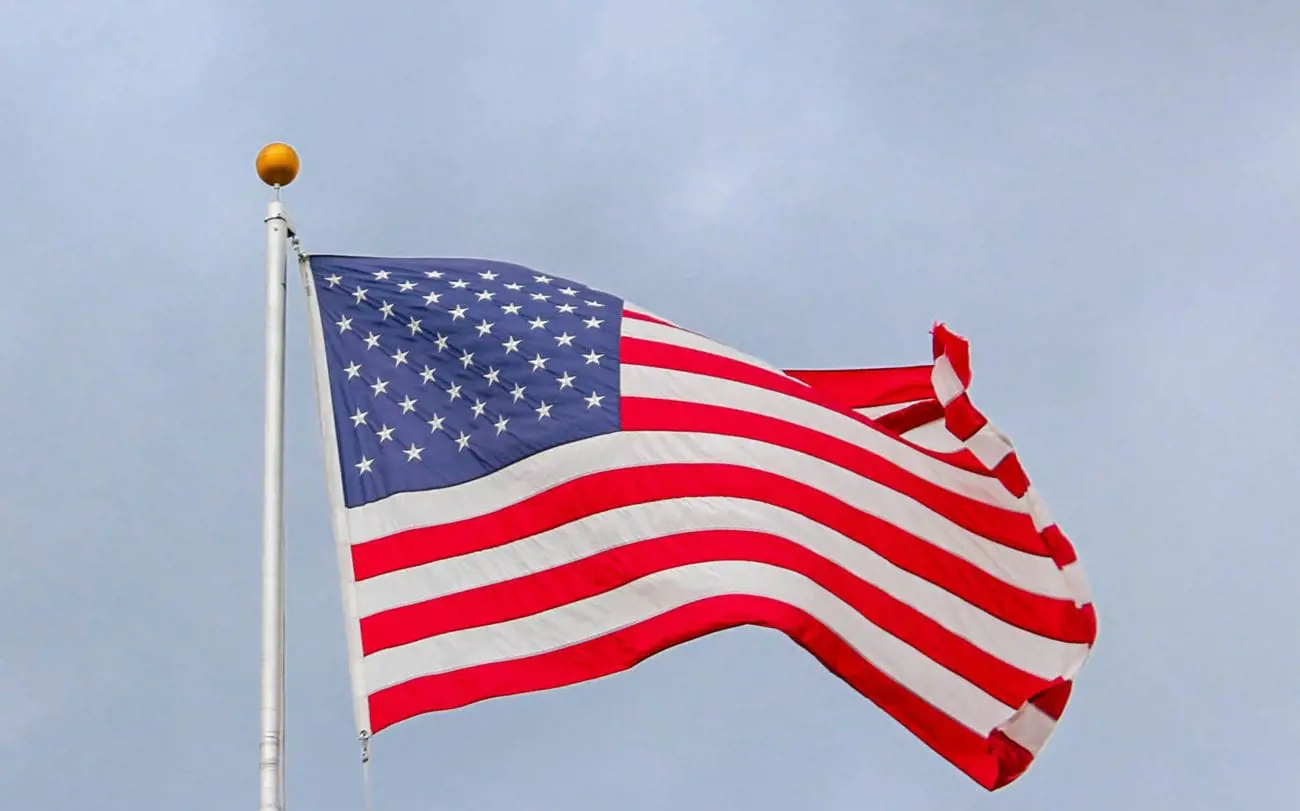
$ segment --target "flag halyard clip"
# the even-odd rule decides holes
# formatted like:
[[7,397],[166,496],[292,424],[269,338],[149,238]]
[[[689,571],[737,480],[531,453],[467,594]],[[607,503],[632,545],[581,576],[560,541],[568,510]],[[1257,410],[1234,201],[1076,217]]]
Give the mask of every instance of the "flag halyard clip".
[[363,801],[365,811],[373,811],[373,796],[370,772],[370,740],[371,736],[368,730],[362,729],[357,736],[361,744],[361,761],[363,777]]

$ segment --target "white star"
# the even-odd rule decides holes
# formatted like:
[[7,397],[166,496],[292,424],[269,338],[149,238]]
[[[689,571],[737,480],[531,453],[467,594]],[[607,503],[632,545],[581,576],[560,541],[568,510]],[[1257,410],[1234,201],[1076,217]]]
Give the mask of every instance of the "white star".
[[566,371],[564,375],[557,379],[561,390],[572,385],[575,378]]
[[568,314],[574,312],[576,308],[573,304],[565,303],[558,306],[556,308],[558,312]]
[[603,358],[603,354],[598,354],[593,349],[587,354],[582,356],[588,365],[595,364],[599,364],[600,359]]
[[374,391],[374,395],[376,398],[381,394],[386,393],[388,382],[378,378],[375,383],[369,387]]
[[354,422],[354,427],[358,427],[364,424],[365,420],[369,413],[358,408],[355,414],[351,415],[350,419]]
[[355,361],[344,369],[348,376],[349,380],[353,379],[359,375],[361,367]]
[[483,415],[486,405],[482,400],[476,398],[474,405],[471,408],[475,418],[481,417]]
[[548,404],[544,401],[542,401],[537,409],[533,409],[539,414],[539,421],[543,418],[551,416],[550,412],[552,405]]
[[494,324],[483,319],[479,325],[476,328],[480,337],[490,334],[492,327],[493,329]]
[[519,313],[521,306],[516,303],[504,304],[501,308],[505,314],[512,315],[520,314]]
[[460,384],[453,384],[447,391],[450,396],[450,400],[453,401],[457,399],[461,396],[460,393],[461,388]]
[[525,390],[523,386],[517,384],[511,392],[513,401],[516,402],[523,398]]
[[417,333],[421,331],[421,320],[411,317],[407,326],[410,331],[412,336],[416,335]]
[[597,407],[601,407],[601,402],[605,396],[592,392],[590,396],[587,397],[585,401],[587,404],[588,408]]
[[443,272],[435,270],[433,271],[426,271],[425,274],[427,278],[434,279],[441,279],[443,276]]
[[409,462],[422,459],[420,455],[424,448],[417,447],[413,442],[411,447],[403,450],[407,457],[407,461]]
[[435,414],[432,419],[426,422],[431,426],[431,433],[433,433],[443,429],[443,424],[445,419]]
[[587,328],[596,328],[600,327],[603,322],[602,320],[593,317],[588,319],[583,322]]
[[435,345],[440,352],[446,350],[448,339],[440,333],[436,335]]
[[421,373],[422,383],[427,384],[433,380],[435,376],[435,370],[426,364],[425,367]]
[[574,339],[575,338],[566,332],[559,336],[555,336],[555,340],[557,341],[557,345],[569,347]]
[[489,301],[493,299],[496,293],[484,290],[486,291],[481,291],[476,294],[477,301]]
[[534,371],[543,370],[549,358],[544,358],[538,353],[535,358],[529,361],[532,365]]
[[465,351],[460,359],[463,365],[463,367],[467,369],[472,363],[473,353]]
[[341,283],[342,279],[338,274],[333,274],[324,278],[328,284],[328,288],[332,288],[336,286]]
[[494,272],[489,270],[489,271],[480,272],[478,275],[482,279],[490,281],[494,280],[498,277]]
[[384,424],[376,433],[379,438],[381,444],[385,441],[392,441],[392,434],[395,429]]
[[458,451],[463,451],[468,445],[471,438],[462,431],[459,437],[455,440],[458,446]]
[[390,272],[385,270],[380,270],[373,274],[374,279],[379,280],[386,280],[390,277]]
[[407,362],[407,357],[408,351],[404,350],[400,350],[391,356],[395,362],[395,366],[399,366]]
[[401,292],[408,292],[416,287],[416,283],[409,281],[405,281],[398,285]]
[[441,293],[431,292],[424,297],[424,302],[428,307],[440,301]]
[[541,284],[549,284],[552,280],[551,278],[544,275],[538,275],[534,277],[535,282]]
[[351,329],[352,318],[342,317],[340,321],[334,323],[340,328],[340,333],[348,331]]
[[491,384],[495,384],[499,383],[499,374],[501,373],[490,366],[488,372],[482,376]]
[[541,293],[534,293],[529,296],[534,300],[539,301],[546,301],[551,297],[547,294]]
[[530,329],[537,329],[544,328],[548,321],[539,317],[529,322],[530,326]]
[[461,279],[457,279],[450,282],[451,287],[458,289],[462,289],[467,288],[469,284],[467,280]]
[[603,304],[597,301],[593,300],[587,300],[583,302],[588,306],[599,308],[604,306]]
[[521,340],[512,336],[511,338],[501,344],[506,350],[507,355],[514,351],[518,351],[518,346]]
[[380,309],[382,316],[382,320],[385,320],[393,314],[394,305],[383,300]]
[[358,286],[353,294],[356,299],[356,303],[361,303],[361,301],[365,300],[368,290],[364,288]]
[[360,463],[354,466],[359,470],[360,475],[370,472],[374,460],[368,458],[363,455]]
[[452,319],[454,321],[464,317],[467,310],[464,306],[459,305],[451,311]]
[[504,285],[505,288],[513,291],[517,291],[522,290],[522,285],[512,282]]
[[418,401],[407,395],[405,399],[398,404],[402,409],[402,413],[405,414],[409,413],[414,410],[415,406]]
[[379,336],[372,332],[370,332],[365,340],[368,349],[373,349],[378,347],[379,341]]
[[566,286],[558,291],[563,295],[572,297],[576,295],[577,291],[575,289]]
[[498,436],[506,430],[508,419],[504,417],[500,417],[496,423],[494,427],[496,428]]

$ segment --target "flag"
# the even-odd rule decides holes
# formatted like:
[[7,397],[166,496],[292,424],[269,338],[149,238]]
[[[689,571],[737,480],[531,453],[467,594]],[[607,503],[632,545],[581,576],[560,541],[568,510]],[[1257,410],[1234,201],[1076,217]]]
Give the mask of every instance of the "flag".
[[340,561],[358,728],[367,736],[414,716],[496,697],[565,686],[619,672],[666,648],[723,629],[752,624],[781,631],[958,768],[989,790],[1003,786],[1024,772],[1056,725],[1096,635],[1095,616],[1075,554],[1030,485],[1010,444],[971,404],[968,344],[941,325],[933,328],[933,364],[892,369],[785,372],[598,289],[501,261],[313,256],[303,269],[311,308],[318,395]]

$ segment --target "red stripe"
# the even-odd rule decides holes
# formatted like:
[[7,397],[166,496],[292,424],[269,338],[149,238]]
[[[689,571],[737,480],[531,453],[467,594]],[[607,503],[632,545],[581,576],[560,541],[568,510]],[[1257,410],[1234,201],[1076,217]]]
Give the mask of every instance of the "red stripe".
[[786,374],[807,384],[845,407],[854,409],[889,405],[933,398],[934,394],[931,379],[932,365],[878,369],[842,370],[785,370]]
[[941,404],[936,400],[931,399],[918,402],[898,410],[873,418],[878,425],[899,435],[944,418],[944,410]]
[[963,388],[969,388],[972,381],[969,344],[965,339],[952,332],[943,324],[936,324],[933,329],[933,357],[937,360],[942,356],[946,356],[950,364],[961,383]]
[[624,396],[621,401],[622,427],[624,431],[671,431],[704,433],[753,439],[803,453],[823,460],[889,488],[926,506],[961,527],[991,541],[1026,553],[1048,557],[1050,551],[1028,514],[997,507],[960,495],[900,468],[879,456],[857,445],[797,424],[747,411],[694,403]]
[[676,325],[651,315],[645,313],[624,309],[622,312],[624,318],[648,322],[679,329]]
[[624,671],[659,652],[710,633],[743,625],[756,625],[781,631],[816,657],[827,668],[889,714],[938,753],[984,787],[991,790],[1012,781],[1028,765],[1028,753],[998,733],[985,738],[952,719],[870,664],[824,625],[803,611],[774,600],[749,596],[728,596],[702,600],[592,640],[536,656],[482,665],[416,679],[378,691],[368,699],[373,734],[420,713],[457,708],[486,699],[566,686]]
[[360,620],[364,655],[465,628],[478,627],[525,617],[601,594],[655,573],[698,563],[739,560],[767,564],[802,574],[854,608],[864,618],[1013,708],[1050,685],[1048,681],[1012,666],[943,627],[933,619],[827,559],[794,542],[772,534],[737,530],[713,530],[682,533],[626,545],[534,574],[382,612]]
[[435,527],[413,529],[351,547],[355,577],[360,580],[501,545],[537,534],[583,517],[630,505],[697,496],[747,498],[799,513],[870,548],[885,559],[1005,621],[1039,635],[1067,642],[1091,642],[1096,627],[1091,607],[1077,608],[1073,602],[1028,593],[997,579],[963,559],[919,539],[890,524],[811,487],[768,472],[737,466],[699,463],[618,469],[584,476],[488,514]]
[[1053,524],[1043,530],[1043,536],[1051,551],[1054,562],[1059,566],[1063,568],[1077,560],[1077,555],[1071,543],[1057,526]]
[[1033,697],[1031,701],[1036,707],[1054,720],[1059,721],[1067,704],[1072,691],[1072,683],[1059,678],[1056,682],[1039,694]]
[[949,432],[959,440],[965,442],[987,424],[987,420],[971,403],[968,394],[963,393],[946,406],[944,417],[946,426]]
[[[1029,479],[1020,464],[1018,456],[1014,451],[1003,458],[993,469],[994,474],[1012,494],[1018,498],[1023,497],[1028,490],[1030,485]],[[1064,565],[1059,558],[1055,560],[1060,565]],[[1045,539],[1045,543],[1050,550],[1050,544]]]

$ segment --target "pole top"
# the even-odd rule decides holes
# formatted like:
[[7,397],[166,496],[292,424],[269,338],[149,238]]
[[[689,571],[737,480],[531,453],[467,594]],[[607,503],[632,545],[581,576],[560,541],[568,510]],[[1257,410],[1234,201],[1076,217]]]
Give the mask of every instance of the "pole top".
[[295,179],[300,168],[299,158],[295,150],[287,144],[276,142],[264,146],[258,154],[255,163],[259,178],[267,185],[277,187],[287,186]]

